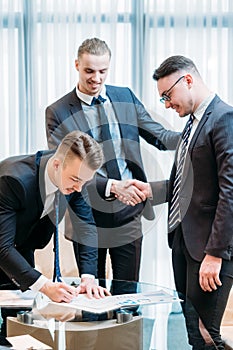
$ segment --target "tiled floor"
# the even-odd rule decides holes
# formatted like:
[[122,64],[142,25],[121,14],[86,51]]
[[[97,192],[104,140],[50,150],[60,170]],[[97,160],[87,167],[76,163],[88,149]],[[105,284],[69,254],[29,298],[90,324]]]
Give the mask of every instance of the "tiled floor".
[[185,323],[184,318],[181,312],[172,312],[169,316],[167,325],[163,325],[165,327],[167,326],[167,347],[162,349],[159,348],[153,349],[150,347],[151,341],[152,332],[154,321],[149,319],[143,319],[144,325],[143,346],[143,350],[189,350],[192,348],[188,344],[187,336],[185,328]]

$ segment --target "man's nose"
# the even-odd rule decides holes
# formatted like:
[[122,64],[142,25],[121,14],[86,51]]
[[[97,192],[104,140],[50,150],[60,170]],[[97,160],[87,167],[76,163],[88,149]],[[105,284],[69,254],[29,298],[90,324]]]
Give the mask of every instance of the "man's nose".
[[166,99],[165,104],[165,108],[167,108],[167,109],[171,107],[171,101],[167,101]]
[[77,192],[81,192],[82,188],[82,184],[75,184],[73,187],[73,189]]
[[92,77],[93,80],[97,82],[100,82],[101,80],[101,76],[99,72],[95,72]]

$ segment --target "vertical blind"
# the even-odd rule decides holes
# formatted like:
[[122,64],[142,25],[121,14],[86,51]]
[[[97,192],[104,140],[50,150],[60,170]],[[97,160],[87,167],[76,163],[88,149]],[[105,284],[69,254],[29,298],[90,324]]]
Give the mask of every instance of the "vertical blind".
[[0,158],[19,152],[28,152],[45,146],[44,119],[44,110],[47,105],[73,88],[77,80],[74,62],[78,47],[85,38],[96,36],[106,41],[112,50],[112,60],[108,83],[130,86],[148,108],[157,115],[161,115],[169,123],[177,128],[182,126],[171,112],[166,110],[160,105],[152,76],[153,70],[168,56],[174,54],[185,54],[194,60],[207,84],[229,103],[233,103],[233,88],[231,83],[233,51],[233,2],[229,0],[186,0],[139,0],[34,0],[0,0],[0,65],[1,87],[0,101],[2,108],[0,137],[1,141]]

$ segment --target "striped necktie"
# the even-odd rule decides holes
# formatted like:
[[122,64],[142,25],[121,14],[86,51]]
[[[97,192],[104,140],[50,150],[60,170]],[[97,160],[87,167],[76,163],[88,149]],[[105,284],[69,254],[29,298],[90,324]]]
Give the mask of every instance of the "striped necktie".
[[101,130],[101,137],[103,144],[103,151],[105,159],[105,165],[108,177],[112,179],[121,180],[121,176],[115,152],[111,133],[110,133],[108,117],[107,116],[103,105],[106,100],[100,96],[97,98],[93,98],[91,105],[97,105],[100,122]]
[[194,118],[195,118],[193,114],[191,114],[189,119],[185,127],[182,137],[180,148],[180,154],[179,161],[177,167],[173,188],[172,198],[170,204],[168,220],[168,231],[170,232],[174,230],[177,225],[177,224],[181,222],[181,214],[179,204],[179,195],[181,184],[183,169],[185,161],[187,150],[188,141],[191,131],[193,124]]
[[57,191],[55,193],[54,205],[55,213],[55,222],[54,241],[54,266],[53,281],[61,282],[60,262],[59,259],[59,201],[60,193],[61,192]]

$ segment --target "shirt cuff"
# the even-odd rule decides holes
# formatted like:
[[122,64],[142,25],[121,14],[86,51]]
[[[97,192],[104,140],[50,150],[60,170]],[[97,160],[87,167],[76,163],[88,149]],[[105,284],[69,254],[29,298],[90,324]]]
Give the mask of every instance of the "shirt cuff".
[[105,197],[110,197],[111,193],[111,189],[112,183],[114,180],[115,179],[109,179],[106,186],[105,193]]
[[42,288],[47,281],[49,281],[45,276],[41,275],[36,281],[34,284],[29,287],[32,291],[37,292]]
[[88,278],[95,279],[95,276],[90,274],[83,274],[82,273],[81,278]]

